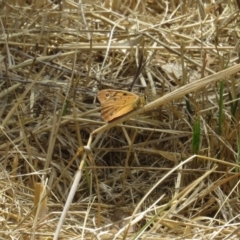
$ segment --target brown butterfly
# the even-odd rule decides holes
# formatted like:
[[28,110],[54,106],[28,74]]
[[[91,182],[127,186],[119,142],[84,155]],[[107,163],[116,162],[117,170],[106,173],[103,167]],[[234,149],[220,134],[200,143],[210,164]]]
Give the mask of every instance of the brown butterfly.
[[101,114],[103,119],[107,122],[109,122],[134,110],[138,109],[143,106],[145,105],[145,101],[144,97],[141,97],[133,93],[127,91],[110,89],[106,89],[98,92],[98,98],[101,104]]

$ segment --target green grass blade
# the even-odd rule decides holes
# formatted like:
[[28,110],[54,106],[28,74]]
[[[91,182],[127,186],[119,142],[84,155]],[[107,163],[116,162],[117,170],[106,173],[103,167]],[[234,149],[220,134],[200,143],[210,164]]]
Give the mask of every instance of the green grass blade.
[[193,154],[198,154],[200,146],[200,119],[201,118],[197,117],[194,123],[193,129],[193,133],[192,148]]

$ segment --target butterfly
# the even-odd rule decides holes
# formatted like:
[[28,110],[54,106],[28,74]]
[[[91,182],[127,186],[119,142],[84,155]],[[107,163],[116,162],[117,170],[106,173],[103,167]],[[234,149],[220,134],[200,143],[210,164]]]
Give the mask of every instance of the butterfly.
[[98,92],[98,98],[101,104],[101,113],[102,117],[106,122],[110,122],[115,119],[124,115],[132,111],[140,108],[145,105],[145,101],[144,97],[139,96],[131,92],[120,90],[109,89],[105,89]]

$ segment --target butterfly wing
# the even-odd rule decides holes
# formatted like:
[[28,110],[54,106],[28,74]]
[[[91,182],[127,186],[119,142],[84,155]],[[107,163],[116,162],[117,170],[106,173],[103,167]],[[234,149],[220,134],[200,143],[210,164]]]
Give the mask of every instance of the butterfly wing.
[[135,109],[133,103],[130,103],[123,106],[121,105],[117,105],[116,103],[114,104],[110,104],[112,105],[107,104],[103,104],[102,107],[101,113],[104,120],[108,122],[109,122]]
[[130,92],[119,90],[105,89],[107,90],[103,90],[98,93],[98,98],[101,104],[102,108],[101,112],[102,116],[105,121],[109,122],[137,108],[137,104],[139,100],[139,96],[136,95]]

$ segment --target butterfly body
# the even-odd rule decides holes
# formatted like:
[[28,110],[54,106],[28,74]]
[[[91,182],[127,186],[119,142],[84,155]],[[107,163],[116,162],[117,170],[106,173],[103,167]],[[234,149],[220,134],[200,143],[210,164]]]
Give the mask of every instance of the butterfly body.
[[101,111],[102,117],[105,121],[109,122],[132,111],[138,109],[143,106],[144,106],[145,102],[144,98],[133,93],[127,91],[110,89],[105,89],[98,92],[98,98],[101,104]]

